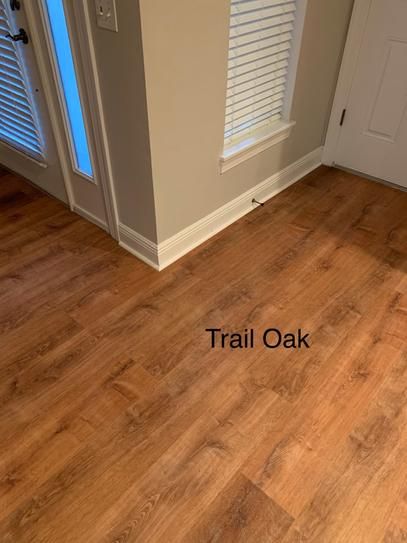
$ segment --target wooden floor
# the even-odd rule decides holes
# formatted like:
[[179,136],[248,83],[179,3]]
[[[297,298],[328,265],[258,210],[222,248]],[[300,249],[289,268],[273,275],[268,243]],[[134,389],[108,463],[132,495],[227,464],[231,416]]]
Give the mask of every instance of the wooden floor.
[[[244,542],[399,543],[407,541],[407,273],[407,194],[339,171],[321,168],[235,224],[160,274],[120,249],[106,234],[13,175],[0,174],[0,301],[1,360],[0,365],[0,541],[5,543]],[[274,326],[288,333],[299,328],[311,334],[311,348],[266,350],[259,341],[253,350],[210,349],[209,327],[235,331],[254,328],[258,334]]]

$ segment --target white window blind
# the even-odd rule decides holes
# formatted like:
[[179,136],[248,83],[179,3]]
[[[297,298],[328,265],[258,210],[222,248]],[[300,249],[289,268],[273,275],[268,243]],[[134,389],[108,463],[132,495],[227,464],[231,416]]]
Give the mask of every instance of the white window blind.
[[290,53],[295,26],[296,8],[296,0],[231,0],[231,12],[226,113],[225,130],[225,144],[230,143],[266,125],[282,118],[289,65]]
[[0,0],[0,139],[35,158],[43,159],[43,147],[38,125],[30,96],[31,92],[22,61],[19,55],[18,47],[26,47],[20,42],[14,42],[5,35],[15,33],[11,26],[4,0]]

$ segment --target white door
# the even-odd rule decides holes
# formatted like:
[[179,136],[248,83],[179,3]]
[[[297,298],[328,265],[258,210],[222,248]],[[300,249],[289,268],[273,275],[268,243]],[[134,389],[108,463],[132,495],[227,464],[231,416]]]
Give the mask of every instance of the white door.
[[[30,35],[21,4],[11,3],[7,0],[0,0],[0,163],[29,179],[39,187],[62,201],[68,202],[64,180],[53,135],[35,60]],[[21,29],[28,34],[25,39],[14,41],[11,37],[19,34]]]
[[407,188],[407,0],[370,0],[365,21],[365,27],[358,30],[363,37],[359,54],[354,66],[353,78],[348,99],[344,106],[345,112],[334,159],[336,164],[403,186]]
[[[110,230],[104,194],[100,181],[98,164],[96,160],[95,141],[90,115],[90,100],[83,80],[88,77],[82,65],[76,38],[76,23],[67,0],[0,0],[0,51],[3,55],[0,59],[0,94],[2,78],[4,82],[3,94],[7,94],[7,82],[11,81],[14,74],[7,59],[13,49],[21,69],[21,81],[17,82],[16,92],[23,93],[32,113],[31,124],[25,128],[31,131],[29,140],[32,144],[31,148],[20,144],[17,137],[14,141],[2,127],[1,121],[6,117],[0,113],[0,163],[21,174],[46,191],[69,204],[72,209],[106,230]],[[17,130],[20,125],[20,103],[14,98],[10,101],[6,128]],[[27,40],[20,39],[20,29],[25,29]]]

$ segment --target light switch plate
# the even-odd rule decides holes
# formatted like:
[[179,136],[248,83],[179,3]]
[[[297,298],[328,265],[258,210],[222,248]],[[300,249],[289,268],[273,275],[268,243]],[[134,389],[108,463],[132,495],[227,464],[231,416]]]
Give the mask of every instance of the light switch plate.
[[116,6],[116,0],[95,0],[97,23],[99,27],[116,32],[118,32],[118,28]]

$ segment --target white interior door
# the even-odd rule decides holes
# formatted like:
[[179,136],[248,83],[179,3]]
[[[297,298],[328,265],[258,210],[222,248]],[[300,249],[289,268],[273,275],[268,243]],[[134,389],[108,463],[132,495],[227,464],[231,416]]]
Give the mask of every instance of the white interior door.
[[346,110],[337,146],[334,152],[334,160],[336,164],[403,186],[407,188],[407,0],[368,0],[369,4],[364,28],[360,26],[359,31],[363,37],[360,51],[354,66],[353,77],[347,101],[343,105]]
[[[102,184],[96,149],[94,126],[91,110],[92,98],[89,94],[86,78],[92,77],[84,67],[77,37],[78,22],[72,12],[72,1],[65,0],[0,0],[0,84],[3,80],[3,99],[0,103],[4,106],[0,111],[0,163],[20,173],[51,194],[68,203],[72,209],[112,233],[112,220],[107,211],[104,188]],[[20,80],[15,82],[13,67],[19,62]],[[26,135],[22,134],[21,116],[24,112]],[[18,36],[22,27],[25,31],[27,40],[23,40]],[[89,36],[85,35],[83,40],[87,47]],[[21,137],[13,139],[13,131]],[[7,96],[12,96],[7,105]],[[21,112],[22,104],[26,108]]]
[[[0,163],[29,179],[41,188],[64,202],[68,202],[63,175],[59,159],[35,59],[30,34],[21,4],[7,0],[0,0]],[[19,36],[21,32],[27,34],[26,38],[13,40],[11,36]]]

